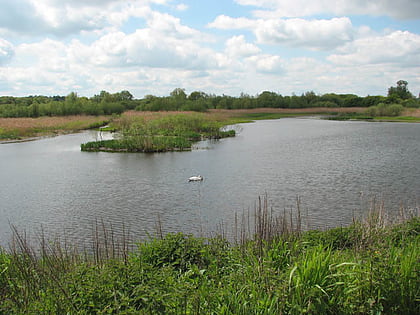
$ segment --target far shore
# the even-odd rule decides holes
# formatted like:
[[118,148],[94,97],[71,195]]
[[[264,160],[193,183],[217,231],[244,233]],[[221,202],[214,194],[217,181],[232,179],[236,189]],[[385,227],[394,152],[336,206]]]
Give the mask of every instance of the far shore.
[[[163,112],[133,111],[124,112],[120,117],[110,116],[85,116],[81,115],[69,116],[61,116],[30,118],[0,118],[0,143],[5,143],[36,140],[45,137],[78,132],[84,130],[98,128],[107,124],[114,119],[124,119],[124,117],[141,117],[145,119],[152,119],[168,115],[175,114],[181,112]],[[277,118],[309,115],[356,114],[362,114],[367,108],[359,107],[335,107],[333,108],[321,107],[319,108],[303,108],[299,109],[279,108],[236,109],[235,110],[221,109],[211,109],[205,113],[209,115],[213,115],[222,120],[250,119],[248,120],[271,118],[263,114],[279,114]],[[380,117],[374,121],[420,122],[420,109],[407,109],[401,117]],[[406,120],[400,118],[409,117],[414,119]]]

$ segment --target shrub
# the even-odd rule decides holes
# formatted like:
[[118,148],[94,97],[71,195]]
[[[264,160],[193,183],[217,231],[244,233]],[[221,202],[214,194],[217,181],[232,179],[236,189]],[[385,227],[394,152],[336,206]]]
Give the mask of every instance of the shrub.
[[207,267],[209,263],[208,252],[208,246],[204,244],[204,240],[190,235],[186,235],[182,233],[175,234],[168,234],[162,239],[155,239],[147,243],[140,243],[139,246],[137,255],[140,257],[141,261],[149,264],[155,267],[164,267],[169,266],[182,271],[188,270],[191,266],[195,265],[201,268]]
[[372,106],[368,108],[365,112],[367,115],[374,116],[388,116],[393,117],[401,115],[401,114],[404,109],[403,105],[397,104],[389,104],[381,103],[376,106]]

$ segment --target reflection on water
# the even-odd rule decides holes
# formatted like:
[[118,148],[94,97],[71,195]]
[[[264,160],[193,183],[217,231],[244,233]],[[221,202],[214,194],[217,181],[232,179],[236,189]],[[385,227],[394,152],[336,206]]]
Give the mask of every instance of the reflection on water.
[[[112,223],[116,231],[123,225],[133,233],[136,239],[154,231],[158,216],[164,231],[178,231],[197,233],[201,230],[214,231],[222,221],[226,227],[232,226],[234,213],[253,209],[257,197],[267,193],[270,207],[279,212],[295,207],[295,197],[301,196],[303,210],[312,228],[335,226],[349,223],[353,215],[365,210],[372,196],[383,199],[388,208],[397,209],[401,202],[412,207],[418,207],[420,199],[420,124],[341,122],[307,119],[282,119],[241,125],[240,132],[235,138],[200,142],[193,151],[150,154],[104,153],[80,152],[80,144],[97,138],[97,134],[90,132],[49,138],[31,142],[0,145],[0,243],[6,243],[10,237],[9,223],[29,231],[42,227],[48,236],[63,235],[77,242],[90,237],[93,232],[93,225],[99,220]],[[204,182],[187,182],[188,177],[200,174],[204,176]]]

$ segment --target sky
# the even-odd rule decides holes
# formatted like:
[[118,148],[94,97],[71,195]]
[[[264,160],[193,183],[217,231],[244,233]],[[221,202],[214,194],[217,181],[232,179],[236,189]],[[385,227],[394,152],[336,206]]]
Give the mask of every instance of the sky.
[[420,0],[414,0],[146,0],[0,0],[0,95],[20,96],[35,95],[66,95],[74,91],[80,96],[91,97],[103,90],[112,93],[128,89],[136,99],[147,95],[166,96],[176,88],[183,88],[186,92],[201,91],[209,94],[238,96],[242,93],[254,96],[264,91],[271,91],[284,95],[301,94],[310,90],[318,94],[335,93],[365,95],[386,95],[388,88],[400,80],[407,81],[409,90],[416,96],[420,91]]

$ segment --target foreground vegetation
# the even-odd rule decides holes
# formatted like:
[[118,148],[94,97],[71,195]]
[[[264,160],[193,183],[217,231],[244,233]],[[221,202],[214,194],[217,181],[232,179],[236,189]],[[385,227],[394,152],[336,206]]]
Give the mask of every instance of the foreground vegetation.
[[285,217],[274,217],[264,201],[261,207],[261,200],[251,227],[244,220],[231,243],[221,236],[201,238],[183,234],[170,234],[139,243],[129,252],[126,239],[116,243],[111,234],[101,242],[94,240],[91,253],[80,252],[54,242],[46,242],[42,237],[37,252],[17,231],[10,251],[0,251],[0,314],[241,314],[420,314],[420,284],[419,280],[420,262],[420,221],[417,216],[403,223],[386,224],[385,216],[380,211],[372,212],[366,220],[356,221],[348,227],[336,228],[325,231],[302,231],[298,214],[293,223]]

